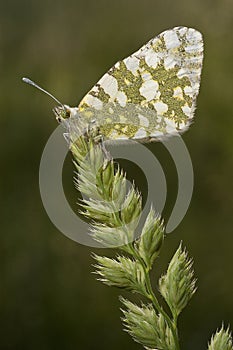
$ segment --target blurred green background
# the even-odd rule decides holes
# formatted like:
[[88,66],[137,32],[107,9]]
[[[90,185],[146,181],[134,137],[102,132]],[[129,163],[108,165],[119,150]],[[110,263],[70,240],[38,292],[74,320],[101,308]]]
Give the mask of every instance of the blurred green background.
[[[233,95],[233,0],[179,0],[175,1],[137,0],[78,0],[56,1],[2,0],[0,6],[0,32],[1,106],[0,129],[1,174],[0,311],[0,349],[57,349],[142,349],[122,329],[118,299],[119,291],[105,286],[94,279],[91,252],[113,254],[109,251],[101,251],[80,245],[68,239],[57,230],[49,220],[41,202],[38,184],[38,173],[41,154],[48,138],[57,125],[50,110],[53,104],[46,96],[22,83],[20,79],[24,75],[29,76],[69,105],[75,105],[94,84],[116,61],[129,55],[158,33],[173,26],[182,25],[194,27],[203,33],[205,42],[205,57],[201,88],[195,122],[183,138],[190,152],[194,167],[195,179],[194,195],[188,212],[181,224],[167,239],[159,261],[159,266],[154,273],[155,278],[164,270],[181,239],[193,258],[196,275],[198,279],[198,292],[180,317],[180,336],[183,349],[207,349],[207,340],[223,320],[233,326],[233,287],[232,264],[233,231],[232,227],[233,129],[232,107]],[[175,167],[161,145],[155,143],[148,146],[158,157],[167,176],[168,186],[168,196],[164,217],[168,218],[176,197],[177,183]],[[75,207],[77,196],[72,184],[73,170],[69,155],[64,166],[64,186],[71,205]],[[144,191],[145,184],[142,176],[137,176],[136,184]],[[136,177],[130,165],[124,164],[131,177]]]

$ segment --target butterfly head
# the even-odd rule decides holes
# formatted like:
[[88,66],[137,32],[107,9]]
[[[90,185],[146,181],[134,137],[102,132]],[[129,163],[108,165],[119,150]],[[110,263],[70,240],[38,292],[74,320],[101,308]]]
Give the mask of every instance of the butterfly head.
[[56,121],[57,119],[58,123],[63,123],[61,122],[67,119],[70,118],[71,114],[71,110],[69,106],[67,105],[58,105],[60,106],[56,106],[53,110],[54,113],[56,117]]

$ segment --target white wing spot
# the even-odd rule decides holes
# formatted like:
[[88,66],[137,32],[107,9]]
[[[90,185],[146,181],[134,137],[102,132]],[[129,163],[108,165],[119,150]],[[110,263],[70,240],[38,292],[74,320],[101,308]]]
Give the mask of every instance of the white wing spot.
[[193,115],[192,110],[193,109],[188,106],[189,105],[184,105],[183,107],[182,105],[182,109],[185,115],[189,117],[192,117]]
[[189,42],[195,42],[202,41],[202,37],[201,33],[192,28],[189,28],[187,32],[186,37]]
[[193,97],[193,92],[194,92],[191,86],[185,86],[184,89],[184,93],[189,96],[192,97]]
[[156,68],[158,64],[160,59],[159,58],[156,52],[151,48],[152,49],[149,49],[146,53],[145,57],[145,61],[146,63],[149,67]]
[[[193,55],[198,51],[200,51],[201,47],[200,43],[194,43],[196,44],[191,44],[185,47],[185,52],[190,53],[188,54],[193,54]],[[192,59],[193,61],[193,58]]]
[[93,92],[98,92],[99,90],[99,88],[95,85],[92,89]]
[[173,133],[177,131],[177,126],[174,120],[168,119],[169,118],[164,118],[164,120],[166,124],[166,129],[167,133]]
[[154,106],[156,110],[159,115],[162,115],[168,111],[168,105],[162,102],[163,101],[157,101],[159,102],[155,102],[154,105]]
[[[187,30],[187,28],[186,27],[182,27],[177,30],[179,30],[179,34],[182,36],[184,36],[186,34]],[[174,29],[176,29],[175,27]]]
[[174,91],[173,97],[175,97],[175,98],[183,100],[183,92],[181,88],[182,87],[177,86],[177,87],[173,89]]
[[143,81],[152,80],[152,76],[149,72],[145,71],[141,74]]
[[84,102],[88,104],[90,106],[98,110],[101,110],[103,107],[103,102],[96,97],[95,97],[91,95],[86,95]]
[[164,65],[166,70],[173,68],[176,66],[177,62],[172,56],[168,56],[164,58]]
[[155,137],[156,138],[164,135],[163,132],[159,131],[153,131],[150,135],[150,137]]
[[149,125],[149,120],[144,116],[140,114],[138,116],[140,123],[141,127],[142,126],[148,127]]
[[159,85],[157,81],[152,80],[148,80],[144,82],[143,81],[142,85],[139,90],[141,95],[146,98],[147,101],[150,101],[154,99],[158,91]]
[[179,129],[181,130],[186,128],[187,126],[184,121],[183,121],[179,123]]
[[121,91],[120,90],[117,94],[116,98],[118,102],[121,106],[121,107],[125,107],[127,102],[127,97],[125,93]]
[[99,80],[99,84],[110,97],[115,97],[118,91],[118,84],[117,79],[107,73]]
[[177,74],[177,77],[181,79],[182,77],[187,76],[189,77],[190,72],[186,71],[188,70],[184,68],[183,68],[179,69],[179,70]]
[[171,30],[169,30],[164,33],[164,39],[166,47],[168,50],[171,49],[173,49],[177,47],[181,44],[175,31]]
[[138,69],[139,69],[139,64],[140,62],[136,57],[132,56],[127,57],[129,58],[124,59],[124,62],[128,70],[132,72],[135,75],[136,74]]
[[133,138],[136,138],[134,139],[138,138],[138,139],[147,137],[147,133],[146,132],[143,128],[140,128],[135,134]]

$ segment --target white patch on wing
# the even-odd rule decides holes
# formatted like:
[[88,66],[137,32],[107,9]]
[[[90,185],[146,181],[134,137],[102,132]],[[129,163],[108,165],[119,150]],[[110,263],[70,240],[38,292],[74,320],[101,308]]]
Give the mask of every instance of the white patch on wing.
[[179,122],[179,129],[181,130],[187,127],[187,126],[183,120],[180,124]]
[[189,77],[190,74],[188,70],[186,69],[188,68],[183,68],[179,69],[179,70],[177,74],[177,77],[181,79],[182,77],[187,76]]
[[164,118],[164,120],[166,124],[166,130],[167,132],[171,131],[169,132],[174,132],[177,128],[177,126],[174,120],[168,119],[169,118]]
[[150,101],[155,98],[156,95],[158,91],[159,85],[157,81],[152,80],[148,80],[144,82],[143,81],[142,85],[139,90],[141,95],[146,98],[147,101]]
[[99,88],[95,85],[92,89],[93,92],[98,92],[99,90]]
[[200,81],[198,79],[197,81],[192,83],[192,87],[193,91],[194,94],[198,94],[200,85]]
[[142,128],[140,128],[135,134],[133,138],[134,139],[146,138],[147,136],[147,135],[146,131]]
[[[200,43],[195,43],[197,44],[192,44],[185,46],[185,50],[186,52],[191,54],[195,54],[195,52],[200,50],[201,48],[201,47]],[[193,58],[192,59],[193,61]]]
[[124,59],[124,62],[128,70],[132,72],[135,75],[136,74],[138,69],[139,69],[139,63],[140,63],[139,59],[134,56],[129,56],[128,58]]
[[202,37],[201,33],[192,28],[189,28],[187,32],[186,37],[189,42],[195,42],[195,43],[199,41],[202,41]]
[[188,29],[189,28],[184,27],[180,27],[178,30],[180,35],[182,36],[185,35]]
[[96,108],[94,109],[101,110],[103,107],[103,102],[96,97],[93,96],[88,94],[85,98],[84,101],[86,103],[91,107]]
[[159,131],[153,131],[150,135],[150,137],[155,137],[156,138],[164,135],[163,132]]
[[125,93],[121,91],[120,90],[117,94],[116,98],[118,102],[121,106],[121,107],[125,107],[127,102],[127,97]]
[[193,97],[193,92],[194,92],[192,87],[190,86],[185,86],[184,89],[184,93],[189,96],[192,97]]
[[140,114],[138,116],[140,123],[141,127],[142,126],[148,127],[149,125],[149,120],[144,116]]
[[166,70],[173,68],[176,66],[177,62],[172,56],[168,56],[164,58],[164,65]]
[[159,57],[155,51],[152,48],[150,49],[146,52],[145,59],[146,64],[150,67],[155,68],[156,68],[160,60]]
[[192,117],[193,116],[192,107],[191,109],[188,105],[184,105],[183,107],[182,105],[182,109],[185,115],[189,117]]
[[168,50],[171,49],[173,49],[179,46],[180,46],[181,42],[180,42],[178,37],[175,31],[171,30],[169,30],[164,33],[164,39],[166,47]]
[[155,102],[154,105],[155,108],[158,114],[158,115],[162,115],[166,112],[168,111],[168,105],[162,102],[163,101],[157,101],[159,102]]
[[173,97],[180,99],[183,99],[183,92],[181,88],[182,87],[177,86],[179,87],[177,87],[173,89],[174,91]]
[[142,73],[141,76],[143,80],[143,81],[152,80],[152,75],[148,72],[146,71]]
[[117,79],[107,73],[99,80],[99,82],[98,83],[111,98],[115,97],[118,91],[118,84]]

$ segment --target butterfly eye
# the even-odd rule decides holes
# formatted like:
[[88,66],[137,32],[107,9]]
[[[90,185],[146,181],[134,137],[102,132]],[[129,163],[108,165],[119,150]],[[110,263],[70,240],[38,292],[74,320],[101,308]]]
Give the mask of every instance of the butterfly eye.
[[70,118],[71,114],[71,113],[70,109],[65,106],[60,107],[60,106],[56,107],[55,106],[54,111],[55,115],[61,119],[59,120],[66,119]]
[[65,118],[70,118],[71,114],[70,110],[68,108],[65,112],[65,114],[64,118],[67,119]]

